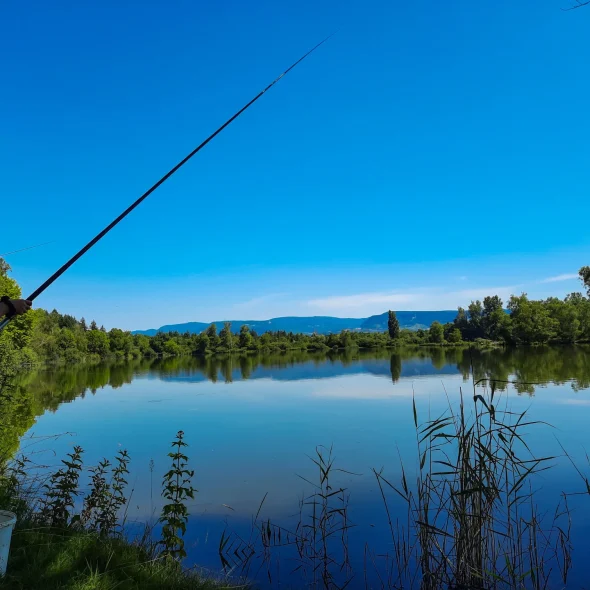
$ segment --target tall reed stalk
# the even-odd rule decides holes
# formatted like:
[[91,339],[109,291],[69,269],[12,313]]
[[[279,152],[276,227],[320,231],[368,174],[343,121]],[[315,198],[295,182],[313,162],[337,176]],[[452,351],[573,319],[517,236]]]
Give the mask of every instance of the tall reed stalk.
[[[380,471],[374,470],[387,514],[394,551],[387,563],[387,575],[382,587],[462,590],[548,588],[553,583],[566,584],[570,565],[569,514],[565,497],[551,518],[542,518],[534,500],[535,475],[549,467],[553,457],[535,458],[525,441],[523,430],[541,423],[528,421],[525,413],[512,413],[506,401],[498,398],[493,383],[489,392],[474,393],[471,407],[467,408],[462,391],[457,409],[450,404],[448,411],[437,419],[420,422],[414,399],[413,410],[417,441],[418,461],[415,484],[410,487],[403,464],[400,484],[394,485]],[[407,508],[407,518],[403,524],[391,519],[389,490],[402,498]]]
[[348,531],[354,526],[349,519],[349,495],[347,489],[337,485],[334,480],[337,473],[351,473],[335,467],[333,449],[319,446],[311,460],[317,469],[317,477],[314,481],[303,478],[314,490],[300,500],[296,524],[291,528],[281,526],[268,519],[259,519],[265,497],[253,521],[252,532],[249,539],[244,539],[234,532],[224,532],[219,545],[219,553],[222,565],[228,573],[238,571],[246,577],[255,561],[265,566],[269,582],[273,585],[281,584],[280,572],[283,561],[292,565],[285,573],[289,577],[296,574],[307,588],[323,588],[327,590],[342,590],[350,585],[353,579],[353,572],[350,564],[348,550]]

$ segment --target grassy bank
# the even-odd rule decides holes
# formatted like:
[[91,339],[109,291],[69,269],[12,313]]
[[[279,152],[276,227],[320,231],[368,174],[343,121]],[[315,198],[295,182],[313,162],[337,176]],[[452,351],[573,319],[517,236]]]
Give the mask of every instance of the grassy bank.
[[0,588],[10,590],[38,589],[49,590],[205,590],[230,588],[214,580],[208,580],[196,572],[182,570],[176,562],[158,557],[148,545],[133,544],[121,538],[105,538],[96,533],[68,528],[62,529],[40,526],[33,520],[20,522],[13,535],[11,554],[6,577],[0,580]]

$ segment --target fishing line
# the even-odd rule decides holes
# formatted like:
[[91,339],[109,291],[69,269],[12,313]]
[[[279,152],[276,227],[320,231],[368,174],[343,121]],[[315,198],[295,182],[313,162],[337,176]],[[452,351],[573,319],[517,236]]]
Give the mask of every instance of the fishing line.
[[0,257],[4,257],[10,255],[11,255],[28,250],[46,245],[51,244],[56,242],[56,240],[52,240],[54,241],[51,241],[35,245],[20,249],[5,253],[0,254]]
[[[333,32],[296,61],[223,124],[161,178],[133,203],[89,242],[34,291],[27,299],[31,302],[42,293],[113,228],[138,206],[153,192],[185,164],[197,153],[269,90],[273,86],[301,62],[335,34]],[[10,322],[13,316],[9,316],[0,321],[0,332]]]

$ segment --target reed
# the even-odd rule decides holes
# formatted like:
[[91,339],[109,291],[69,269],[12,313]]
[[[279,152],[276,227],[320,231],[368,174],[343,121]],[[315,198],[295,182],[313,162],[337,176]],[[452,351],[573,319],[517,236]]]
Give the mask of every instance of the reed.
[[[570,515],[565,494],[551,516],[540,514],[534,495],[536,475],[550,467],[555,457],[535,457],[526,442],[524,430],[542,423],[527,420],[527,412],[514,413],[509,410],[506,398],[498,395],[493,384],[480,395],[476,389],[468,408],[462,391],[457,409],[450,404],[447,412],[434,420],[420,421],[414,399],[413,411],[418,459],[417,473],[412,486],[408,481],[407,470],[402,464],[401,481],[394,483],[385,478],[382,471],[374,470],[389,523],[393,554],[387,556],[384,587],[462,590],[548,588],[555,584],[566,585],[571,562]],[[408,510],[404,523],[391,518],[391,494],[402,500]]]
[[353,572],[349,557],[350,500],[348,491],[334,482],[335,474],[344,470],[336,468],[332,448],[318,447],[312,460],[317,469],[317,480],[305,480],[313,492],[301,499],[294,526],[288,527],[260,517],[263,501],[254,520],[249,539],[242,538],[233,531],[224,531],[219,547],[220,561],[227,572],[249,575],[263,567],[271,584],[300,582],[302,587],[339,590],[348,586],[372,588],[436,590],[538,590],[566,586],[571,565],[570,518],[567,495],[563,494],[551,514],[541,513],[535,501],[535,487],[538,475],[553,465],[554,456],[535,457],[527,442],[527,429],[548,426],[528,419],[527,412],[512,413],[505,392],[497,392],[494,382],[481,388],[477,382],[468,401],[462,391],[456,405],[449,401],[447,412],[434,419],[421,421],[415,399],[411,405],[416,435],[416,465],[410,469],[400,460],[400,481],[392,482],[382,470],[372,469],[384,509],[383,517],[389,531],[389,544],[375,547],[369,538],[364,549],[364,571]]
[[224,531],[219,546],[220,560],[227,573],[238,573],[245,578],[256,568],[264,567],[271,586],[281,582],[281,566],[284,561],[289,564],[287,578],[296,575],[305,587],[341,590],[349,586],[354,577],[349,558],[348,531],[354,526],[349,519],[349,494],[347,489],[333,482],[337,473],[350,473],[335,466],[334,449],[319,446],[311,460],[317,469],[317,478],[313,480],[302,478],[313,490],[300,499],[294,526],[289,528],[260,517],[266,496],[263,500],[253,521],[251,533],[248,539],[241,538],[235,531]]

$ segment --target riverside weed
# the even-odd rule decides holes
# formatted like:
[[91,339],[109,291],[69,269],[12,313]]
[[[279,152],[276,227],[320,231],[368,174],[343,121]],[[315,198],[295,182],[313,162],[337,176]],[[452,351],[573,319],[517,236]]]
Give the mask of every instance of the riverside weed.
[[72,453],[68,453],[69,460],[61,460],[64,467],[52,474],[48,482],[44,487],[45,497],[40,515],[41,521],[50,526],[64,527],[68,525],[74,510],[75,499],[80,493],[78,487],[80,474],[82,469],[82,461],[83,449],[79,446],[75,446]]
[[99,517],[107,504],[111,493],[111,488],[106,479],[111,463],[106,458],[99,462],[96,467],[90,468],[91,480],[90,493],[85,497],[83,508],[80,515],[80,521],[82,525],[90,530],[99,530]]
[[195,489],[190,485],[195,471],[187,469],[188,458],[183,452],[183,448],[189,446],[184,441],[184,432],[179,430],[172,444],[173,451],[167,455],[172,459],[172,468],[164,475],[162,496],[169,501],[163,507],[159,522],[163,523],[162,532],[162,538],[159,544],[162,548],[162,555],[179,560],[186,557],[183,537],[186,531],[186,525],[189,513],[185,503],[186,499],[194,499]]

